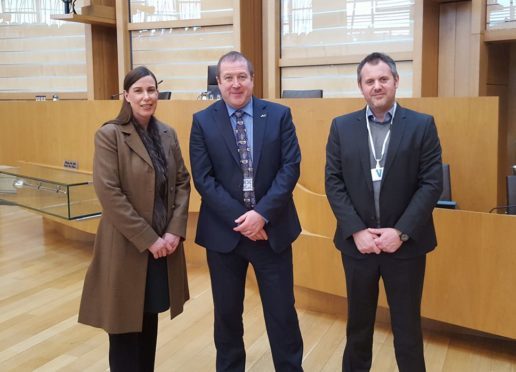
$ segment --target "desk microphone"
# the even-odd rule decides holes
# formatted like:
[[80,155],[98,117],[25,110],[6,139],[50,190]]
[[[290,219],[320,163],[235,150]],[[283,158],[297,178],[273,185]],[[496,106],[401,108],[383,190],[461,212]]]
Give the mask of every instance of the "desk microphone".
[[514,208],[516,207],[516,205],[505,205],[501,206],[494,207],[488,211],[490,212],[488,213],[491,213],[496,210],[503,209]]
[[115,99],[119,97],[119,96],[123,94],[123,92],[120,93],[116,94],[115,94],[111,96],[111,99]]

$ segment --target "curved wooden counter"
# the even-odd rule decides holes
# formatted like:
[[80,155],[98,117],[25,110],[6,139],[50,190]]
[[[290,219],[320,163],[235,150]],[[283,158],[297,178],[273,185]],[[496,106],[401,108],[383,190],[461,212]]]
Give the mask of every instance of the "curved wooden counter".
[[[516,230],[516,216],[502,215],[457,210],[435,209],[434,214],[439,245],[435,250],[427,256],[427,267],[422,307],[422,315],[427,318],[507,337],[516,338],[516,253],[514,237]],[[344,297],[346,292],[344,273],[340,253],[334,246],[331,237],[304,233],[294,244],[294,268],[296,285],[325,293]],[[388,307],[382,287],[379,306]]]
[[[498,102],[495,97],[476,98],[441,98],[401,99],[400,104],[435,116],[443,148],[443,159],[451,165],[452,193],[461,210],[438,210],[434,211],[439,243],[437,250],[429,255],[422,312],[424,317],[516,339],[516,269],[516,244],[513,237],[516,232],[516,217],[483,213],[501,202],[504,198],[499,191],[503,175],[498,173]],[[324,194],[325,146],[331,121],[334,116],[362,108],[362,99],[280,100],[291,107],[302,151],[301,177],[294,193],[303,229],[301,237],[294,244],[295,285],[329,295],[345,296],[345,280],[339,252],[334,248],[332,240],[335,227],[335,220]],[[81,171],[91,172],[93,151],[93,134],[102,122],[115,116],[121,106],[119,101],[64,101],[60,102],[0,102],[0,165],[22,161],[60,167],[65,159],[78,161]],[[188,144],[192,114],[210,104],[209,101],[173,101],[160,101],[157,116],[177,129],[185,162],[189,165]],[[193,190],[190,206],[189,237],[189,260],[204,260],[204,252],[191,242],[200,201],[199,195]],[[73,227],[90,233],[95,230],[94,221],[67,223]],[[385,298],[381,297],[380,305],[386,306]]]

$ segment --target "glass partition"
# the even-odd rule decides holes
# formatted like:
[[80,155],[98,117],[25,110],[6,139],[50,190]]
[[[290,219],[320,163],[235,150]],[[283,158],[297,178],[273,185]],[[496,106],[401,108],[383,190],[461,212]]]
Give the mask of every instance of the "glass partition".
[[[324,98],[358,97],[361,96],[357,83],[356,64],[342,64],[340,65],[293,67],[286,67],[282,68],[282,89],[302,90],[309,89],[322,89]],[[398,97],[412,97],[412,62],[397,62],[397,69],[400,76],[400,80],[396,95]]]
[[130,0],[131,23],[163,21],[182,20],[189,20],[233,16],[233,0]]
[[62,169],[55,169],[33,165],[25,164],[18,167],[0,167],[0,200],[5,201],[40,212],[70,220],[81,219],[101,215],[101,207],[93,187],[92,176]]
[[516,28],[516,5],[513,0],[488,0],[486,4],[487,26],[488,29],[495,29]]
[[[411,55],[414,42],[414,0],[374,1],[370,0],[282,0],[281,7],[281,89],[324,89],[324,97],[337,97],[356,96],[360,94],[356,88],[356,65],[366,55],[374,51],[379,51],[393,55],[395,60],[397,55]],[[412,61],[404,59],[400,71],[402,84],[401,95],[412,95]]]
[[172,99],[197,99],[201,93],[207,91],[207,66],[217,63],[220,56],[234,49],[233,38],[233,26],[191,27],[180,29],[159,29],[135,31],[131,31],[133,66],[144,65],[151,69],[159,80],[163,80],[158,89],[172,91]]
[[[43,92],[54,93],[83,93],[87,92],[85,38],[84,25],[76,23],[58,21],[50,19],[50,14],[64,14],[64,3],[60,0],[5,0],[0,2],[0,68],[2,72],[0,78],[0,93],[39,93]],[[82,1],[78,0],[75,7],[81,7]]]
[[133,67],[144,65],[150,68],[162,82],[159,88],[171,92],[171,99],[198,99],[202,93],[207,91],[207,71],[208,65],[216,64],[220,56],[236,48],[233,24],[234,11],[233,6],[234,0],[130,0],[130,11],[131,55]]

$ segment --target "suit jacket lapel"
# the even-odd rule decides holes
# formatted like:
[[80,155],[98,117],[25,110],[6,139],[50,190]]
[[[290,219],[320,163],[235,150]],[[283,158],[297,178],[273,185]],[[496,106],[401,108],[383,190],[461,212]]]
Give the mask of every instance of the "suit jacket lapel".
[[403,135],[406,124],[406,117],[405,110],[399,105],[397,105],[391,131],[387,155],[384,167],[384,177],[388,174],[389,170],[393,163],[397,154]]
[[369,141],[366,120],[365,121],[366,109],[359,111],[357,118],[357,134],[358,138],[356,143],[359,148],[360,161],[362,166],[363,171],[370,191],[372,191],[373,187],[371,175],[370,156]]
[[153,165],[150,157],[141,139],[136,130],[131,122],[122,126],[121,130],[128,135],[125,140],[126,144],[137,154],[146,162],[153,168]]
[[267,112],[265,103],[261,100],[253,97],[253,172],[255,176],[257,170],[261,155],[262,150],[263,140],[267,123]]
[[240,159],[237,148],[235,135],[234,135],[232,127],[225,103],[221,100],[213,105],[213,110],[214,120],[219,132],[223,138],[226,145],[234,160],[240,168]]

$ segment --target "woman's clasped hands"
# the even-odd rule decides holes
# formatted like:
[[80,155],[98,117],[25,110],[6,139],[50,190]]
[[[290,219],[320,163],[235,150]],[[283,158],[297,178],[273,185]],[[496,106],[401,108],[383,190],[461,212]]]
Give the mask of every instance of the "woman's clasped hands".
[[147,249],[152,253],[154,258],[157,259],[174,253],[178,246],[180,242],[180,237],[174,234],[169,233],[165,233],[162,237],[159,238]]

